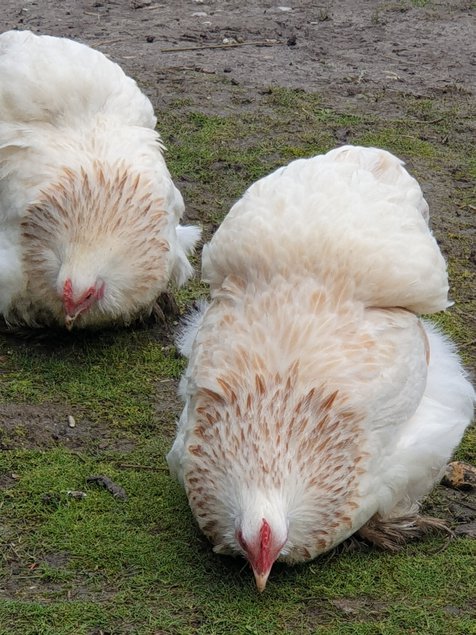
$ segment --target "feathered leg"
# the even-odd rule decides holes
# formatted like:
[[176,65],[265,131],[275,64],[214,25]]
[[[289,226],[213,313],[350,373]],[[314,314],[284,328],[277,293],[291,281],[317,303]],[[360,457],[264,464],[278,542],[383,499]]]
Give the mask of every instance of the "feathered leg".
[[375,546],[384,550],[395,552],[400,550],[407,541],[420,538],[428,533],[437,532],[444,532],[452,537],[454,535],[446,522],[440,519],[427,516],[421,516],[417,513],[403,516],[383,519],[378,513],[374,516],[362,527],[357,532],[358,537]]
[[172,318],[178,317],[179,313],[178,306],[172,293],[164,290],[157,299],[152,311],[152,314],[156,322],[163,324],[166,322],[167,317]]

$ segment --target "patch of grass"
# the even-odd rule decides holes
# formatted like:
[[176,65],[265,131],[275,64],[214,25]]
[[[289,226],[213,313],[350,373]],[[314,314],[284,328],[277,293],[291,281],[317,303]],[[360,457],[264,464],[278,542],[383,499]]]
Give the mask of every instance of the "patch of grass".
[[415,134],[411,134],[407,127],[398,124],[394,127],[373,131],[367,131],[355,140],[361,145],[379,147],[389,149],[398,156],[415,157],[433,157],[435,154],[435,150],[432,144],[426,141],[419,139]]
[[[445,547],[440,536],[407,546],[395,557],[374,551],[325,556],[312,563],[294,568],[275,566],[266,593],[258,597],[245,561],[218,557],[195,527],[182,489],[169,478],[164,458],[171,442],[180,405],[175,395],[176,383],[184,366],[173,346],[153,329],[133,329],[97,334],[72,333],[55,341],[20,342],[11,337],[0,337],[0,352],[4,374],[0,376],[0,399],[6,403],[78,411],[95,426],[98,439],[126,433],[133,443],[126,451],[106,443],[68,448],[67,437],[52,440],[48,449],[11,449],[0,454],[0,477],[6,477],[5,489],[1,490],[0,635],[98,635],[102,633],[145,635],[199,635],[299,633],[305,635],[395,635],[415,633],[467,635],[475,630],[469,617],[474,607],[471,584],[474,575],[475,541],[459,538]],[[447,254],[456,307],[434,319],[457,340],[469,365],[474,329],[466,314],[472,311],[470,245],[459,229],[470,225],[468,189],[454,187],[475,175],[471,144],[457,132],[464,123],[454,105],[402,96],[400,104],[409,117],[395,120],[368,114],[341,113],[323,104],[320,96],[274,87],[258,97],[256,107],[210,116],[186,99],[160,115],[161,132],[168,147],[167,162],[186,199],[190,218],[202,220],[207,239],[232,204],[253,181],[292,159],[329,150],[344,133],[349,142],[382,145],[410,163],[412,172],[427,184],[436,234]],[[24,440],[43,424],[40,420],[22,420],[8,430],[8,447],[23,447]],[[103,473],[125,488],[129,498],[124,503],[86,481],[89,476]],[[176,294],[181,311],[208,291],[197,278]],[[475,459],[475,431],[469,431],[457,455],[462,459]],[[75,499],[70,492],[83,491],[87,497]]]
[[153,401],[156,383],[163,379],[178,379],[185,363],[176,356],[174,346],[166,346],[150,337],[146,332],[125,332],[110,334],[106,341],[100,336],[81,336],[64,339],[61,345],[51,347],[49,343],[32,347],[22,345],[13,347],[9,341],[0,342],[0,350],[4,352],[6,373],[0,384],[0,399],[6,402],[24,402],[38,404],[57,401],[79,407],[88,413],[92,420],[103,420],[117,425],[141,427],[149,425],[153,417]]

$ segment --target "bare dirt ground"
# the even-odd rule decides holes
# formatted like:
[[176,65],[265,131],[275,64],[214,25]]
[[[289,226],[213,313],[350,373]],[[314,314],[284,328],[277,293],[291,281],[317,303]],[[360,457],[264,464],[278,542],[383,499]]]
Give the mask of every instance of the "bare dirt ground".
[[[301,0],[274,2],[268,0],[247,2],[207,0],[176,0],[165,4],[149,0],[93,0],[85,1],[23,0],[3,0],[0,21],[1,29],[16,28],[78,39],[108,54],[141,83],[156,89],[159,100],[166,100],[172,86],[176,94],[178,74],[191,70],[225,75],[253,90],[259,87],[276,85],[327,93],[332,98],[348,102],[369,90],[405,92],[428,96],[445,93],[474,94],[476,61],[474,4],[468,0],[379,2],[375,0],[349,0],[321,2]],[[200,87],[183,81],[182,93],[202,98]],[[232,48],[215,48],[227,42],[242,45]]]

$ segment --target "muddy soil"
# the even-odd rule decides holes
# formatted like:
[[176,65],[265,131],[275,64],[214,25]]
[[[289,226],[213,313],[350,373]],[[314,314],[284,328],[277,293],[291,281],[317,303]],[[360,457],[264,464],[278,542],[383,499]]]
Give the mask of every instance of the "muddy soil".
[[[276,85],[327,93],[339,100],[355,98],[358,94],[353,85],[367,89],[396,91],[428,96],[437,93],[459,92],[463,94],[474,94],[476,69],[475,18],[474,3],[467,0],[432,1],[412,0],[381,2],[374,0],[349,0],[316,2],[312,0],[275,1],[265,0],[248,2],[208,0],[177,0],[160,3],[149,0],[55,0],[3,0],[0,18],[0,29],[16,28],[78,39],[108,54],[141,83],[153,91],[156,87],[159,100],[177,91],[177,74],[193,70],[225,76],[252,89],[263,86]],[[184,80],[181,92],[202,99],[209,95],[203,89],[207,81],[191,86]]]
[[[54,402],[54,404],[32,405],[0,404],[0,451],[12,449],[44,449],[54,447],[65,447],[73,451],[87,450],[112,451],[127,452],[133,449],[134,443],[116,430],[110,430],[99,422],[92,422],[75,408],[74,419],[74,427],[70,425],[71,409]],[[0,489],[2,488],[1,475],[0,477]]]

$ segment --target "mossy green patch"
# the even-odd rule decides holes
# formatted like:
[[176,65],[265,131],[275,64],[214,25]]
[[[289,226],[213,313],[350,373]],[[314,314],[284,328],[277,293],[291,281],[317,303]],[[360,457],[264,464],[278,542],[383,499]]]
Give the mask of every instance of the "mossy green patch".
[[82,335],[62,338],[60,344],[47,341],[43,344],[12,346],[9,340],[0,343],[0,348],[4,353],[4,373],[0,387],[0,398],[4,401],[35,403],[53,402],[57,401],[79,407],[87,412],[93,420],[109,421],[118,425],[139,427],[149,425],[153,417],[153,399],[155,395],[155,385],[163,379],[178,379],[185,363],[176,355],[174,347],[155,340],[145,331],[123,331],[106,337]]

